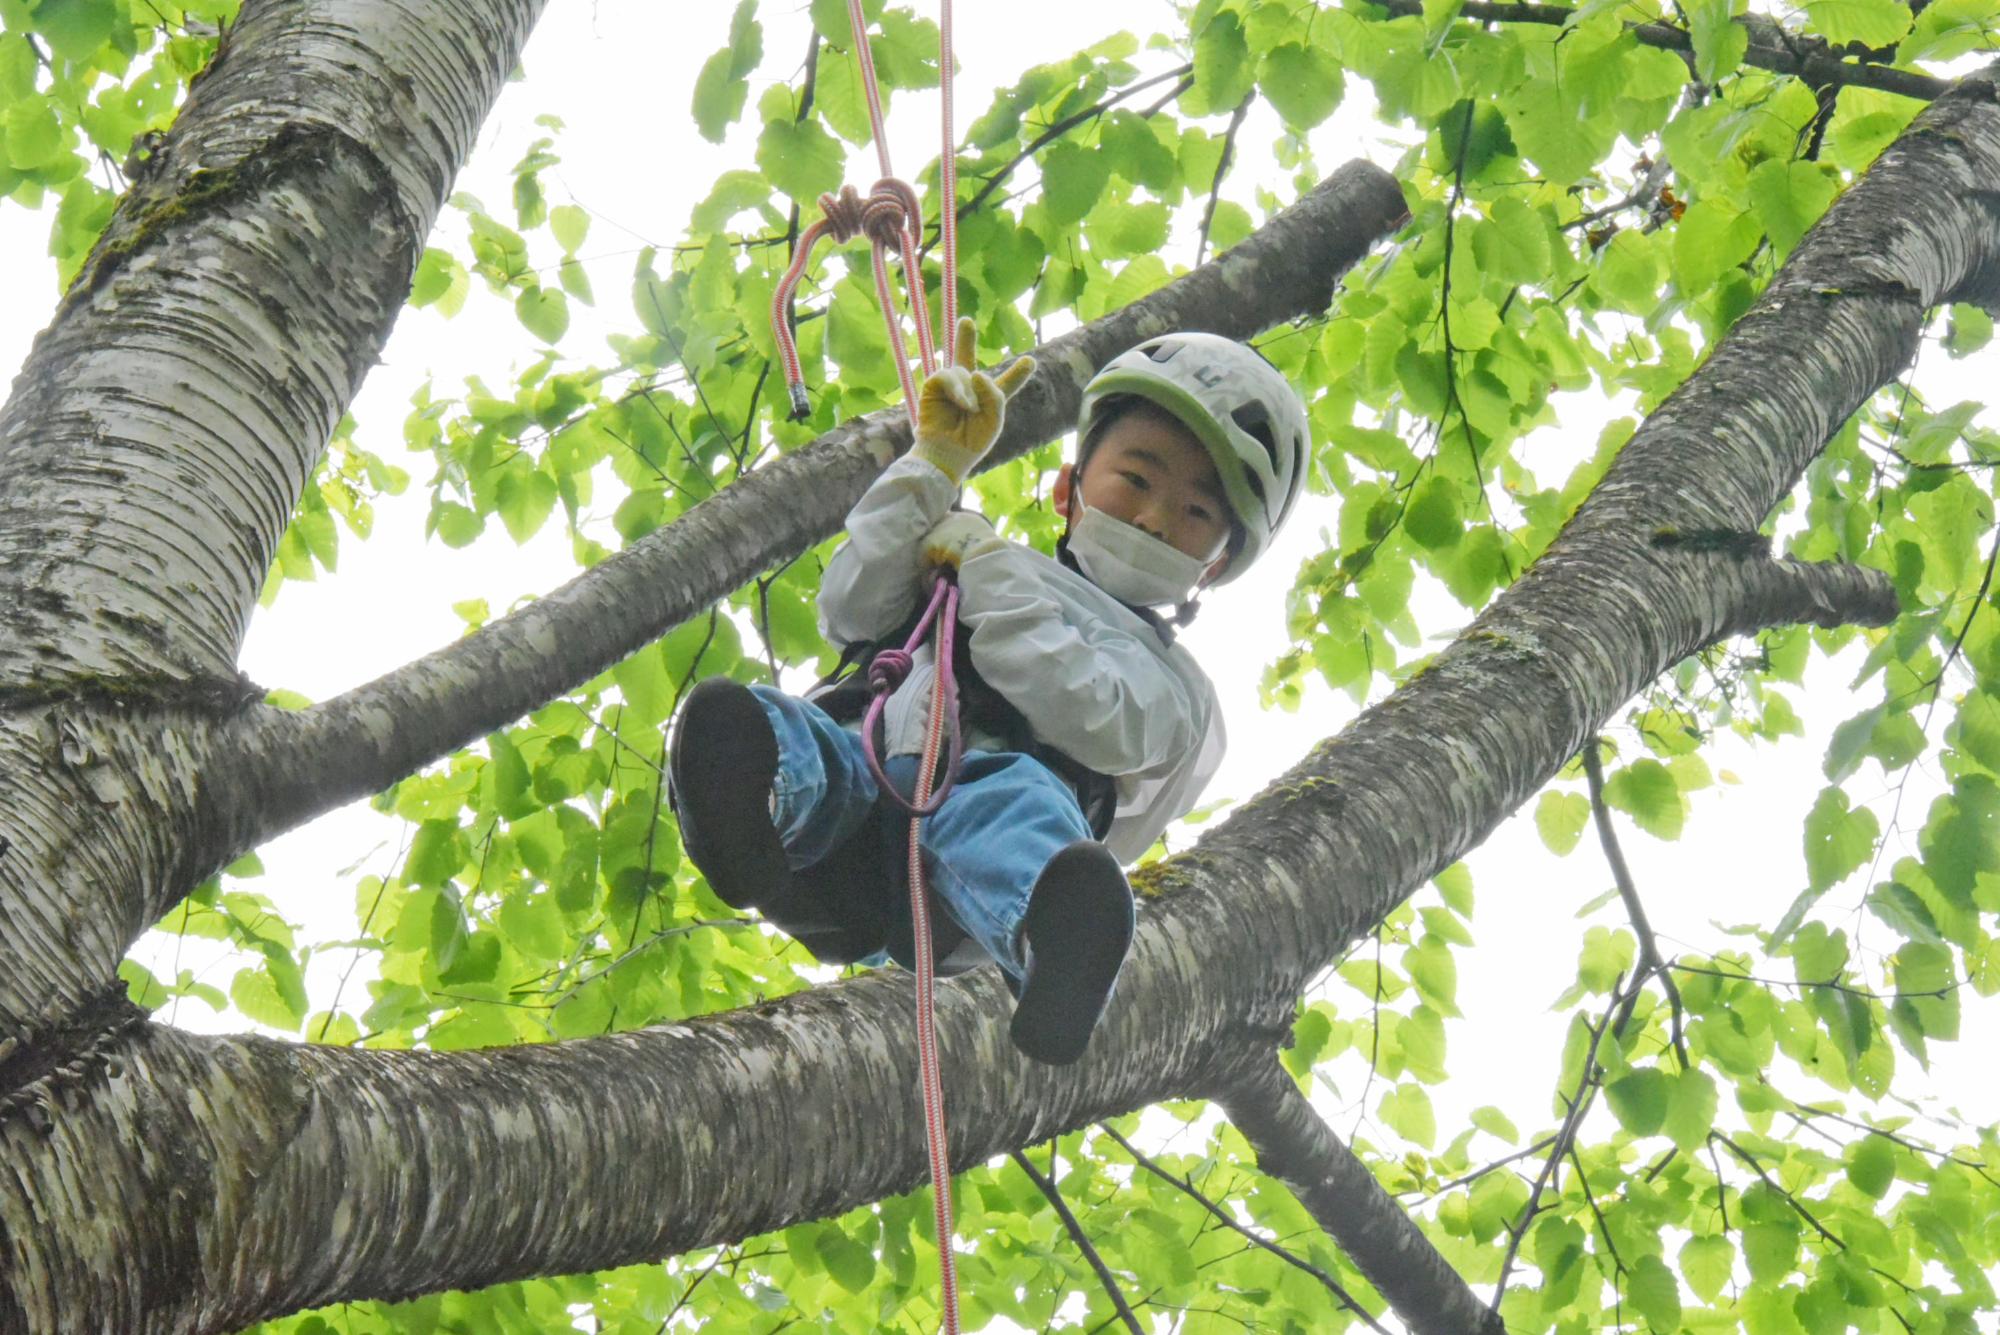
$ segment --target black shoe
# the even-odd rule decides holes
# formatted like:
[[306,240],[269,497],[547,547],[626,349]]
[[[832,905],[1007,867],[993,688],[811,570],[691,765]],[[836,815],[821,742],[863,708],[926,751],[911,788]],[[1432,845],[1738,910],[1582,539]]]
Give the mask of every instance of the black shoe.
[[691,691],[673,733],[669,776],[671,803],[679,818],[683,848],[720,899],[737,909],[750,909],[788,889],[790,874],[783,844],[772,820],[770,804],[778,757],[776,738],[764,709],[749,688],[723,677],[704,679]]
[[1031,1059],[1050,1065],[1072,1064],[1083,1054],[1131,943],[1134,923],[1133,896],[1117,860],[1102,843],[1082,839],[1056,852],[1036,880],[1022,925],[1028,963],[1009,1031],[1014,1045]]

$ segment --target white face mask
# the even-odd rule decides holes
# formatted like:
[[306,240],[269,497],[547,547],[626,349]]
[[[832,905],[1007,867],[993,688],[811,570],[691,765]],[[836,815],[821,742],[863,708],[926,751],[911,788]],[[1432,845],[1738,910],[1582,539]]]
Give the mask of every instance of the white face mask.
[[1112,596],[1131,605],[1150,606],[1188,602],[1209,564],[1085,503],[1079,495],[1077,499],[1081,512],[1070,525],[1066,547],[1083,575]]

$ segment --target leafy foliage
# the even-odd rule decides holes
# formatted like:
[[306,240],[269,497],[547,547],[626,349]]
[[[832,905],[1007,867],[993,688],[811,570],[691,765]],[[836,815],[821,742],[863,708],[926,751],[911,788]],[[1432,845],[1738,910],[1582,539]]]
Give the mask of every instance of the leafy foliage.
[[[1786,918],[1656,960],[1606,897],[1587,907],[1550,1103],[1527,1129],[1491,1105],[1460,1118],[1442,1096],[1473,894],[1462,867],[1395,913],[1300,1006],[1285,1064],[1302,1085],[1359,1117],[1353,1147],[1471,1283],[1498,1286],[1512,1331],[1964,1331],[1993,1306],[1994,1132],[1922,1115],[1895,1098],[1897,1074],[1958,1035],[1963,997],[2000,991],[2000,610],[1992,585],[1999,444],[1973,403],[1937,404],[1907,384],[1884,391],[1830,440],[1772,532],[1790,556],[1861,563],[1894,579],[1906,614],[1882,632],[1781,630],[1682,663],[1622,719],[1604,799],[1616,821],[1669,841],[1699,827],[1692,796],[1720,782],[1703,751],[1724,735],[1769,742],[1802,730],[1795,702],[1821,658],[1859,664],[1857,713],[1834,733],[1802,837],[1806,881]],[[1749,68],[1745,27],[1721,0],[1568,9],[1559,25],[1287,0],[1199,0],[1159,34],[1121,36],[1019,75],[964,130],[961,297],[988,360],[1144,295],[1185,269],[1198,241],[1226,249],[1284,203],[1282,190],[1238,188],[1224,166],[1246,102],[1294,191],[1349,149],[1327,121],[1366,97],[1397,140],[1411,219],[1390,249],[1349,276],[1325,316],[1273,332],[1259,346],[1308,395],[1327,530],[1288,594],[1288,642],[1264,674],[1266,704],[1287,709],[1322,687],[1370,701],[1423,665],[1436,628],[1487,603],[1546,548],[1637,425],[1690,373],[1831,202],[1919,110],[1911,99]],[[685,861],[662,792],[663,726],[689,683],[716,672],[761,682],[827,664],[812,621],[820,551],[773,572],[575,692],[376,800],[409,830],[394,868],[359,879],[352,940],[302,943],[243,863],[172,912],[161,931],[231,943],[242,962],[227,989],[126,965],[133,997],[155,1008],[187,996],[312,1042],[447,1049],[548,1041],[704,1014],[813,985],[830,971],[717,900]],[[868,135],[844,5],[814,0],[811,75],[773,68],[770,12],[744,0],[690,94],[697,131],[742,147],[671,248],[640,252],[629,278],[585,254],[591,215],[547,197],[559,123],[518,163],[505,207],[455,198],[463,238],[426,251],[410,300],[445,317],[510,311],[538,353],[518,375],[417,395],[402,430],[429,497],[427,533],[453,547],[560,526],[583,567],[669,522],[764,459],[893,400],[897,385],[859,242],[839,252],[802,296],[799,338],[813,412],[785,422],[765,315],[804,201],[854,175]],[[1050,1172],[1134,1306],[1173,1330],[1342,1330],[1356,1322],[1326,1281],[1381,1303],[1230,1129],[1192,1105],[1062,1139]],[[271,1331],[553,1330],[587,1312],[601,1330],[929,1327],[935,1258],[921,1194],[664,1264],[276,1321]],[[104,0],[0,0],[0,197],[54,206],[53,253],[70,275],[111,205],[88,162],[145,153],[235,6]],[[1099,1328],[1115,1313],[1033,1178],[1011,1161],[968,1172],[959,1187],[968,1321]],[[1992,45],[1996,0],[1813,0],[1784,19],[1865,64],[1920,70]],[[372,498],[406,482],[347,426],[284,539],[270,588],[336,565],[336,519],[365,539]],[[868,35],[889,96],[935,82],[935,26],[908,7],[875,4]],[[978,479],[979,503],[1024,540],[1051,541],[1048,449]],[[1570,773],[1537,802],[1536,825],[1555,854],[1588,858],[1591,803]],[[309,999],[302,971],[327,951],[365,960],[365,983]],[[1941,319],[1944,354],[1964,358],[1992,337],[1985,313],[1957,307]],[[609,355],[583,348],[573,328],[604,292]],[[1918,765],[1940,777],[1920,824],[1899,802]],[[1684,30],[1689,59],[1638,40],[1639,20]],[[1591,432],[1555,430],[1593,395],[1615,414]],[[919,177],[931,226],[941,206],[934,166]]]

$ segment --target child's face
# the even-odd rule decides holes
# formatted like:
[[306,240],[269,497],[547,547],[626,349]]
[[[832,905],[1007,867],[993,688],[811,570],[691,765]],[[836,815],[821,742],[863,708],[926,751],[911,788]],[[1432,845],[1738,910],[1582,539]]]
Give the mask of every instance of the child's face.
[[1205,578],[1212,581],[1229,563],[1224,551],[1231,529],[1231,516],[1215,465],[1200,441],[1174,417],[1148,403],[1126,409],[1105,429],[1078,476],[1073,464],[1064,464],[1056,479],[1052,497],[1059,511],[1073,518],[1075,506],[1083,503],[1142,530],[1199,560],[1213,561]]

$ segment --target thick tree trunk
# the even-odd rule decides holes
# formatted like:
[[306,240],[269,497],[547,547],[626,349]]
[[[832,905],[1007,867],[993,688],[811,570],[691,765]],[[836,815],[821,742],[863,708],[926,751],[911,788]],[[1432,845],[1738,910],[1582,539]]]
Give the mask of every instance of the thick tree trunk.
[[[258,795],[213,754],[214,721],[233,716],[255,695],[236,677],[237,648],[279,540],[315,462],[406,299],[416,259],[454,173],[522,46],[543,0],[267,0],[249,4],[32,352],[0,417],[0,1039],[19,1040],[68,1023],[152,919],[246,840]],[[0,1091],[13,1085],[0,1055]]]
[[[1751,535],[1842,418],[1908,359],[1924,309],[1941,300],[1993,301],[2000,108],[1986,80],[1941,101],[1837,207],[1707,365],[1649,421],[1548,556],[1422,675],[1180,857],[1141,876],[1149,901],[1124,983],[1086,1062],[1060,1071],[1020,1062],[1005,1040],[998,980],[983,970],[941,990],[940,1034],[958,1160],[963,1165],[1174,1094],[1221,1093],[1240,1050],[1284,1034],[1298,988],[1387,908],[1465,851],[1553,772],[1614,707],[1667,665],[1718,637],[1784,621],[1884,620],[1894,611],[1883,581],[1868,572],[1770,561]],[[0,1326],[142,1312],[151,1326],[195,1330],[334,1298],[389,1295],[654,1256],[830,1213],[914,1185],[924,1173],[904,975],[879,974],[734,1014],[601,1040],[469,1055],[330,1050],[187,1036],[144,1024],[120,1030],[73,1070],[21,1092],[0,1124],[12,1173],[0,1186],[14,1305]],[[1900,213],[1909,198],[1935,201],[1916,218]]]

